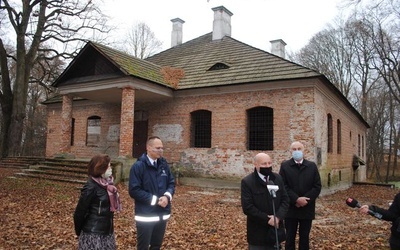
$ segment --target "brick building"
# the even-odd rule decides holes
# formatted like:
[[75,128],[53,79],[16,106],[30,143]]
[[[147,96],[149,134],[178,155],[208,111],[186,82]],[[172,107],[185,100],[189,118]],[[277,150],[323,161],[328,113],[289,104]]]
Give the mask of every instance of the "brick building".
[[157,135],[163,139],[165,150],[164,155],[183,175],[215,177],[240,178],[253,170],[253,156],[260,151],[268,152],[274,160],[274,170],[278,170],[281,161],[290,158],[289,147],[292,141],[299,140],[306,145],[305,157],[316,162],[319,168],[324,188],[329,189],[347,188],[353,180],[361,181],[365,179],[365,167],[358,165],[365,157],[367,123],[338,90],[324,75],[284,59],[284,42],[280,40],[271,41],[272,54],[232,39],[230,20],[232,13],[224,7],[212,8],[214,12],[213,31],[182,44],[182,26],[184,21],[178,18],[171,20],[173,24],[171,48],[144,60],[138,59],[98,43],[88,42],[53,85],[57,88],[60,95],[46,101],[48,112],[48,132],[46,155],[50,157],[61,153],[73,155],[79,158],[89,158],[95,153],[109,153],[113,158],[126,159],[140,156],[145,150],[145,142],[148,136]]

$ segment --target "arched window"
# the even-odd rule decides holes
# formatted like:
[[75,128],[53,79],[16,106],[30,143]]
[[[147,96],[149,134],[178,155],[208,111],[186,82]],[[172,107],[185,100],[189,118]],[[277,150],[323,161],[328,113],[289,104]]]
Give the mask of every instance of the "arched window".
[[362,136],[362,139],[361,144],[362,142],[361,148],[362,146],[361,157],[365,158],[363,157],[365,157],[365,151],[364,144],[365,146],[364,142],[365,144],[364,140],[364,136]]
[[257,107],[247,110],[247,132],[248,136],[247,141],[247,146],[249,150],[273,150],[274,137],[273,136],[273,109],[266,107]]
[[333,115],[329,114],[327,116],[327,127],[328,131],[327,132],[328,136],[327,151],[328,153],[332,153],[333,151],[333,129],[332,120],[332,116]]
[[337,154],[341,154],[341,122],[338,118],[337,123]]
[[75,124],[75,118],[72,118],[71,123],[71,130],[70,141],[70,145],[73,146],[74,144],[74,140]]
[[191,147],[200,148],[210,148],[211,146],[211,117],[212,113],[210,111],[204,110],[199,110],[191,112]]
[[87,119],[87,132],[86,145],[89,146],[98,146],[99,142],[100,142],[101,126],[101,117],[97,116],[92,116]]

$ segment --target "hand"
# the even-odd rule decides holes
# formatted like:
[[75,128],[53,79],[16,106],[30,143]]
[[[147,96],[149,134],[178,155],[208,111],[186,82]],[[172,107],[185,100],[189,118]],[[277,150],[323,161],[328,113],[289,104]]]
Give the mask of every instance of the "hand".
[[296,207],[303,207],[307,205],[309,200],[311,199],[307,197],[299,197],[296,202]]
[[161,196],[158,201],[158,205],[164,208],[167,206],[169,201],[167,197],[165,196]]
[[[268,215],[269,219],[268,224],[271,226],[275,226],[275,225],[274,216],[272,215]],[[275,217],[276,219],[276,228],[279,228],[279,221],[280,221],[278,217]]]
[[359,210],[359,212],[364,214],[368,214],[369,208],[369,206],[367,205],[362,205]]

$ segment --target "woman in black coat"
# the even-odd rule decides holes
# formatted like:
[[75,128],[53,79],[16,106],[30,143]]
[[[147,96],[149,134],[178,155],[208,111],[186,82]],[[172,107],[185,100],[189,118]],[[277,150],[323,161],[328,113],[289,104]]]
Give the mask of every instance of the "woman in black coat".
[[88,249],[95,250],[111,250],[116,249],[116,243],[114,233],[113,219],[115,211],[120,211],[121,206],[117,189],[113,184],[113,180],[111,164],[111,160],[109,156],[100,154],[93,157],[88,165],[88,173],[89,177],[86,183],[82,189],[80,197],[73,216],[76,235],[79,236],[78,250],[84,250]]

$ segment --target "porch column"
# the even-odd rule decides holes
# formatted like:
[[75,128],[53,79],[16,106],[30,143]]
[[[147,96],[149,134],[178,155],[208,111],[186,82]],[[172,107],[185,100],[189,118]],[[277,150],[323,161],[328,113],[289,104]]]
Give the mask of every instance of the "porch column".
[[119,156],[123,157],[128,156],[132,156],[133,144],[134,117],[135,89],[129,87],[125,87],[122,92],[121,116],[120,127],[120,135],[119,152]]
[[59,149],[61,153],[70,153],[71,147],[71,131],[72,115],[73,97],[68,95],[63,95],[62,103],[61,122],[61,132],[60,149]]

